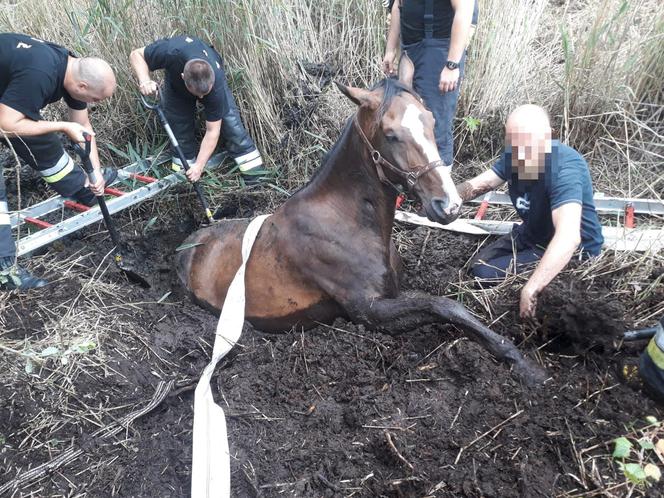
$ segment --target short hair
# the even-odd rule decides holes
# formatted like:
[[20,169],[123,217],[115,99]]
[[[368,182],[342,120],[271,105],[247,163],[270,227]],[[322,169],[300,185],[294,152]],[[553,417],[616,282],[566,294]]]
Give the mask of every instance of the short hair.
[[186,62],[183,72],[183,77],[186,87],[191,91],[197,95],[207,94],[210,90],[215,81],[215,74],[211,66],[207,61],[200,59],[193,59]]
[[78,80],[84,82],[93,90],[98,91],[102,91],[109,85],[114,88],[116,83],[114,72],[109,64],[105,61],[96,57],[85,57],[79,59],[78,70],[76,75]]

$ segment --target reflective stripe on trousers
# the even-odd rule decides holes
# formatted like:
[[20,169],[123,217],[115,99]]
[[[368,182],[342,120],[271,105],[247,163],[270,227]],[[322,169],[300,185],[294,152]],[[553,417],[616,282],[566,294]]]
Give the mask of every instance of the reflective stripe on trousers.
[[74,160],[66,153],[64,153],[55,165],[49,168],[43,170],[39,170],[40,174],[47,183],[54,183],[61,180],[74,169]]
[[256,148],[254,150],[246,154],[239,156],[234,159],[236,164],[241,172],[246,172],[250,170],[255,168],[259,168],[263,166],[262,158],[260,153]]
[[9,214],[8,205],[6,201],[0,201],[0,226],[6,225],[10,225],[10,218]]

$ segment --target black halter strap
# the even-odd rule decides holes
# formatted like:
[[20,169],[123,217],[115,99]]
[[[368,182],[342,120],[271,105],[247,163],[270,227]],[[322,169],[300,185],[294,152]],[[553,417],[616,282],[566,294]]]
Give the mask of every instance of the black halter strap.
[[411,190],[416,185],[420,178],[436,167],[444,165],[441,160],[429,162],[428,164],[418,166],[406,172],[396,167],[381,155],[379,151],[375,149],[368,139],[360,125],[356,113],[353,119],[354,125],[363,141],[369,150],[371,158],[375,166],[380,181],[391,186],[397,190],[394,184],[388,180],[382,167],[387,168],[402,178],[406,179],[407,190]]

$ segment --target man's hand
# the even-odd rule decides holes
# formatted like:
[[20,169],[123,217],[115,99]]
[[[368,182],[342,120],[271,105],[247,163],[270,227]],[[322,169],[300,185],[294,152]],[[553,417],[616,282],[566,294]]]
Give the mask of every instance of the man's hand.
[[396,67],[395,63],[396,53],[392,51],[387,51],[382,62],[382,69],[384,73],[387,77],[394,75],[396,71]]
[[103,195],[105,187],[105,183],[102,172],[96,168],[94,170],[94,175],[96,182],[93,184],[89,174],[87,179],[86,186],[91,189],[91,190],[96,196]]
[[197,163],[193,164],[195,165],[190,166],[186,173],[187,178],[192,182],[195,182],[199,180],[202,174],[204,167],[204,165],[200,165]]
[[139,85],[139,89],[142,95],[147,96],[155,95],[158,91],[158,85],[155,81],[150,79],[142,82]]
[[87,127],[80,124],[76,122],[71,122],[67,121],[63,123],[61,131],[65,133],[73,142],[77,143],[81,143],[85,141],[84,133],[94,136],[95,135],[93,131]]
[[522,289],[520,297],[520,316],[522,320],[534,319],[537,305],[538,294],[533,288],[526,284]]
[[451,70],[445,66],[441,72],[439,84],[439,89],[441,93],[449,92],[454,91],[458,83],[460,73],[460,69]]

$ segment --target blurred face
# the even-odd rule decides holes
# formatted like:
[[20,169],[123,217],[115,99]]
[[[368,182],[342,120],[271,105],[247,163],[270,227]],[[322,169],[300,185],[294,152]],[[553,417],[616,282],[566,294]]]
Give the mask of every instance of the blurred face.
[[508,131],[506,135],[506,147],[511,148],[512,158],[512,170],[518,174],[518,178],[522,180],[537,180],[540,175],[544,173],[546,154],[551,153],[551,134],[550,129],[546,131],[534,132],[523,127],[516,127],[516,129]]

